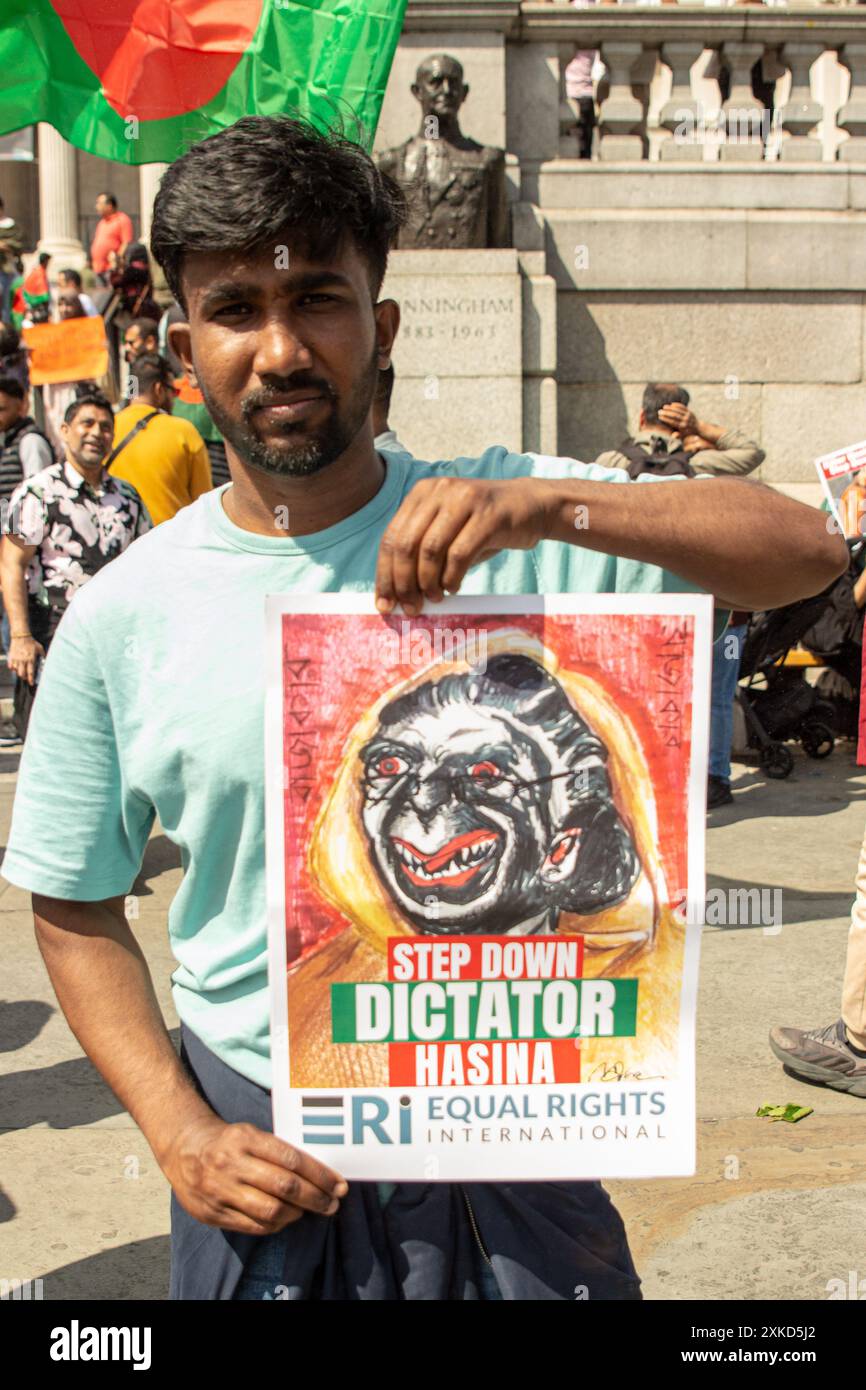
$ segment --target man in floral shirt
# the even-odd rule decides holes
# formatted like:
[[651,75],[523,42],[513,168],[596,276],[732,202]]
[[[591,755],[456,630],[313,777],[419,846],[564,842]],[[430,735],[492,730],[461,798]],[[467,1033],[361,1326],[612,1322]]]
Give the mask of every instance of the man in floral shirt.
[[113,414],[109,401],[94,392],[70,403],[60,431],[66,458],[27,478],[11,495],[0,559],[0,577],[11,630],[8,664],[16,676],[15,722],[22,739],[26,729],[40,665],[60,620],[77,589],[151,527],[150,518],[135,488],[108,473],[104,463],[113,445]]

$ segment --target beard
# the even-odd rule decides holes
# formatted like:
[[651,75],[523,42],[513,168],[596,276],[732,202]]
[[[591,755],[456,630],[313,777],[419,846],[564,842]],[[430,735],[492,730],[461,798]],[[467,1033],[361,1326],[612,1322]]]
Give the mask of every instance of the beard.
[[[378,377],[378,348],[374,352],[344,403],[330,383],[309,373],[299,372],[286,378],[277,386],[251,393],[241,400],[241,420],[230,417],[199,378],[199,386],[209,413],[223,436],[232,446],[243,462],[272,476],[303,477],[317,473],[337,460],[357,435],[369,413]],[[278,395],[310,387],[330,403],[330,411],[323,425],[311,430],[302,423],[288,421],[279,426],[279,439],[264,440],[256,430],[254,413],[274,402]]]

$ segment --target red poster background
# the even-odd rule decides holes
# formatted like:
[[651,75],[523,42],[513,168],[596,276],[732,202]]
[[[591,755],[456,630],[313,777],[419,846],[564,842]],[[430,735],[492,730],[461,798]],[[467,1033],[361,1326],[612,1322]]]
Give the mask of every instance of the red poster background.
[[[421,670],[410,662],[392,663],[393,643],[382,640],[386,626],[401,634],[406,619],[363,615],[284,615],[282,628],[284,765],[286,769],[284,800],[287,946],[289,962],[346,925],[342,914],[320,897],[308,876],[306,859],[313,823],[341,763],[346,739],[360,718],[381,695],[402,680],[417,679]],[[435,615],[412,620],[411,628],[480,630],[521,629],[554,652],[562,668],[579,672],[600,683],[630,720],[641,742],[654,785],[659,826],[659,848],[672,905],[686,898],[687,802],[692,693],[693,619],[632,614],[542,615],[500,614],[489,618],[469,613]],[[681,660],[670,657],[685,637]]]

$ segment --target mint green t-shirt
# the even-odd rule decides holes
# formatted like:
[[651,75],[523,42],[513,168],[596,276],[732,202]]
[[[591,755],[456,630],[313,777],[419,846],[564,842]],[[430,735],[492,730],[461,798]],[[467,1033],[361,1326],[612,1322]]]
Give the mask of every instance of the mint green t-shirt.
[[[230,1067],[262,1086],[270,1087],[265,865],[264,682],[264,598],[273,593],[371,592],[379,539],[413,483],[432,474],[496,479],[573,477],[627,487],[684,481],[680,479],[630,481],[625,472],[493,447],[479,458],[427,464],[405,455],[383,453],[387,478],[375,498],[339,525],[300,538],[266,537],[238,529],[223,511],[223,488],[210,492],[137,541],[79,590],[58,629],[45,664],[21,764],[3,876],[17,887],[61,899],[93,901],[131,892],[156,814],[165,833],[180,849],[184,877],[170,908],[168,926],[174,957],[173,993],[178,1015]],[[468,572],[463,594],[599,593],[684,591],[692,587],[664,570],[574,546],[544,541],[533,551],[507,551]]]

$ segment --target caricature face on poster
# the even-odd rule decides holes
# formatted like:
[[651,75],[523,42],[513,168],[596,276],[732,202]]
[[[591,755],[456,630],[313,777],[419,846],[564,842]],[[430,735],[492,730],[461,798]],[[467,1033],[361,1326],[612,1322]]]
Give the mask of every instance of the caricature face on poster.
[[268,599],[267,838],[274,1118],[277,1133],[321,1157],[349,1178],[392,1180],[505,1180],[687,1174],[694,1170],[694,1017],[702,878],[712,601],[703,595],[452,599],[412,620],[378,615],[369,597],[276,597]]

